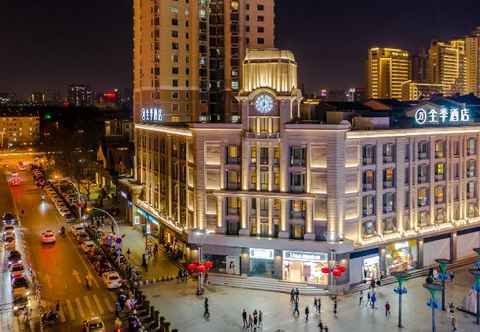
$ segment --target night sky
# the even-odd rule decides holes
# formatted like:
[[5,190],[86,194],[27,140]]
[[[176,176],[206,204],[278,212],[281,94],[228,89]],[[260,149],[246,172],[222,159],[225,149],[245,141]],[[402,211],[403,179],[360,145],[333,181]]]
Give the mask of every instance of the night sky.
[[[276,0],[276,47],[293,50],[300,67],[300,78],[309,92],[318,91],[320,87],[341,88],[363,85],[364,79],[364,65],[368,47],[375,45],[406,48],[412,50],[427,48],[431,40],[463,36],[480,24],[480,0],[394,0],[389,1],[355,0],[333,1],[311,0]],[[123,89],[131,85],[131,0],[101,0],[79,1],[51,0],[2,0],[0,6],[0,92],[15,92],[20,96],[25,96],[34,90],[56,90],[65,95],[67,85],[74,82],[90,84],[97,91],[114,87]]]

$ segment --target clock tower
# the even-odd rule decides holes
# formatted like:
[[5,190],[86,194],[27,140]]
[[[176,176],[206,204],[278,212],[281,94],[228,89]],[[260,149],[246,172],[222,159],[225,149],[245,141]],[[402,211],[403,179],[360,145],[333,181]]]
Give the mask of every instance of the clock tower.
[[292,53],[288,50],[268,49],[264,50],[248,49],[243,65],[242,89],[237,97],[240,107],[242,126],[245,131],[249,132],[250,136],[267,137],[280,137],[284,123],[299,117],[299,110],[302,97],[301,92],[297,87],[297,64]]

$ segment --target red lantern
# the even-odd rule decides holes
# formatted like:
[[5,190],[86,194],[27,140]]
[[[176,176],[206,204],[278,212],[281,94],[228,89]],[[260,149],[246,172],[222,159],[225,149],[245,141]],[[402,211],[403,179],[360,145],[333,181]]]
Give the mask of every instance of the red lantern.
[[206,268],[204,264],[200,264],[196,267],[196,271],[200,273],[202,273],[206,271]]
[[194,272],[197,267],[197,264],[195,263],[191,263],[187,265],[187,269],[190,273]]
[[207,270],[210,270],[213,266],[213,262],[209,260],[208,260],[204,262],[204,265]]
[[335,269],[337,268],[333,269],[332,273],[334,277],[340,277],[342,273],[337,269]]
[[321,272],[325,274],[327,274],[331,271],[330,270],[327,266],[325,266],[321,268]]
[[344,266],[342,265],[338,265],[337,268],[341,273],[344,273],[346,270]]

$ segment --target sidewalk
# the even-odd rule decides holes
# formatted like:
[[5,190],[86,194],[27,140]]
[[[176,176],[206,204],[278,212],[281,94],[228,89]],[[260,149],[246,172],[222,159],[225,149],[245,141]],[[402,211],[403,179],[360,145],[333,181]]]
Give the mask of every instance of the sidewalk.
[[[150,243],[157,243],[159,250],[157,255],[148,259],[148,265],[146,271],[142,266],[142,256],[145,252],[145,238],[141,232],[133,227],[128,225],[119,225],[120,233],[124,235],[122,245],[122,250],[125,255],[128,249],[130,250],[130,255],[129,259],[142,273],[144,283],[150,283],[163,280],[168,277],[176,277],[180,267],[168,257],[164,249],[163,245],[159,244],[157,240],[152,236],[147,237]],[[105,226],[109,228],[110,230],[110,226]]]

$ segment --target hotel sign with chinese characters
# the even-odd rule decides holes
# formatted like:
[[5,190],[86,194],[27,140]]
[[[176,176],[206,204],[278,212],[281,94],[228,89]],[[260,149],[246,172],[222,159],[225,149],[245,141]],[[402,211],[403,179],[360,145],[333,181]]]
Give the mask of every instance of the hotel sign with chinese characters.
[[162,109],[158,108],[142,108],[140,113],[141,117],[141,121],[146,122],[163,122],[164,120],[164,113]]
[[420,108],[415,111],[415,123],[420,126],[429,125],[460,125],[468,123],[472,121],[470,113],[468,109],[464,108],[454,108],[446,109],[448,108],[432,109],[428,109]]

